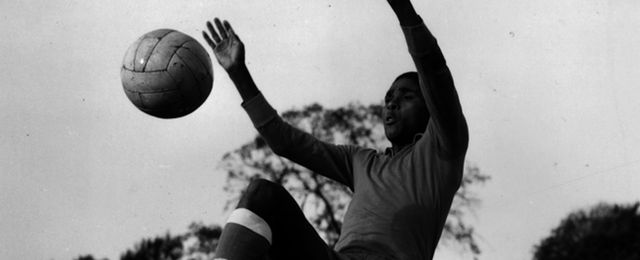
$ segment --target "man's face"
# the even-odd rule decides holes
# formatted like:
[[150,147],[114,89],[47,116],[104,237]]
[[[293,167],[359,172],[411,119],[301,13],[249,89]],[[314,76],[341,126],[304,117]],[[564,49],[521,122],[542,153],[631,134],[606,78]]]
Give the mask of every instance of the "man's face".
[[429,114],[418,84],[413,80],[406,78],[400,78],[394,82],[388,91],[385,97],[385,105],[383,109],[383,120],[385,133],[389,141],[394,145],[405,145],[411,143],[416,134],[424,132],[427,126]]

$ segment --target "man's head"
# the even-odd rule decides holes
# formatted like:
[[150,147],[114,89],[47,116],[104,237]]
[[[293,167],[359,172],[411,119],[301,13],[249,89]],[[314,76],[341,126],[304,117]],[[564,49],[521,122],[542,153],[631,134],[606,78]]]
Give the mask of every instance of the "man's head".
[[393,146],[403,146],[411,143],[416,134],[424,132],[428,123],[429,113],[419,85],[419,78],[417,72],[407,72],[397,77],[392,84],[385,96],[385,105],[383,109],[383,121],[386,136]]

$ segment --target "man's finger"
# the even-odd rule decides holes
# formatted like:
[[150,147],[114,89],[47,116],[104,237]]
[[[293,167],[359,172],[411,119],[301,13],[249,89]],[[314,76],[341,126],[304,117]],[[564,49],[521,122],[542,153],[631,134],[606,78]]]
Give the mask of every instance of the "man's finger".
[[216,31],[211,23],[212,22],[207,21],[207,27],[213,39],[213,43],[214,41],[216,44],[220,42],[221,40]]
[[215,49],[216,45],[211,39],[205,31],[202,31],[202,34],[205,40],[209,45],[212,49]]
[[223,23],[223,25],[229,36],[229,37],[238,39],[239,41],[239,37],[235,34],[235,32],[228,21],[224,20]]
[[215,18],[214,21],[219,32],[223,40],[228,38],[226,31],[222,25],[222,24],[218,18]]
[[223,23],[223,25],[226,31],[231,31],[233,30],[230,24],[227,20],[224,20]]

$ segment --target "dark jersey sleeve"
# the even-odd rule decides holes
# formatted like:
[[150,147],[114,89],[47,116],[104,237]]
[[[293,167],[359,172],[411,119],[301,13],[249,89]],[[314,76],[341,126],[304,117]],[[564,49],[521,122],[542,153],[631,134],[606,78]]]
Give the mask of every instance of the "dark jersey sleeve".
[[465,153],[468,145],[468,129],[454,84],[453,79],[442,52],[435,39],[423,22],[417,25],[402,27],[408,47],[410,53],[415,64],[420,80],[420,88],[430,114],[430,118],[426,135],[431,135],[438,142],[440,150],[449,157],[454,157]]
[[249,115],[255,127],[266,142],[275,153],[322,175],[348,186],[353,191],[353,155],[361,148],[354,146],[336,145],[321,141],[313,136],[286,123],[282,119],[261,94],[242,104]]

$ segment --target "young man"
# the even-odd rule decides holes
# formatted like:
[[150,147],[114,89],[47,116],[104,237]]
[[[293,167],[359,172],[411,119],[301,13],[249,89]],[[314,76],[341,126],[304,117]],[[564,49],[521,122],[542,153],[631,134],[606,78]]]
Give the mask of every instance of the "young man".
[[222,67],[227,71],[243,99],[243,106],[257,129],[274,152],[327,177],[346,185],[353,190],[353,198],[345,217],[340,238],[334,248],[329,248],[306,220],[293,198],[279,185],[263,180],[252,182],[231,215],[223,231],[216,253],[218,259],[238,260],[243,259],[264,259],[265,255],[272,259],[432,259],[454,196],[460,184],[468,141],[467,127],[450,73],[437,43],[415,11],[409,0],[388,0],[399,21],[418,72],[404,73],[394,80],[385,97],[385,106],[383,112],[385,133],[393,146],[384,153],[360,147],[327,144],[285,123],[258,90],[244,62],[244,46],[227,21],[222,23],[216,18],[213,25],[207,21],[208,33],[202,33]]

